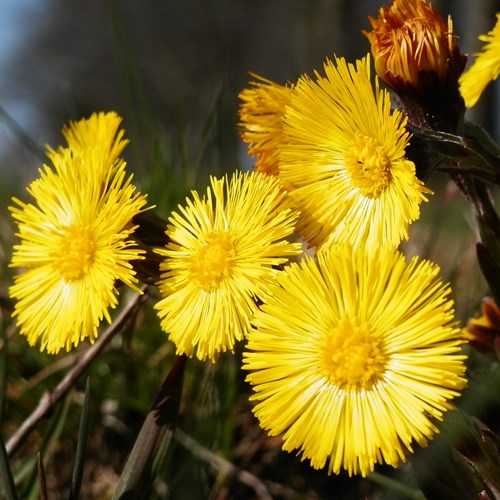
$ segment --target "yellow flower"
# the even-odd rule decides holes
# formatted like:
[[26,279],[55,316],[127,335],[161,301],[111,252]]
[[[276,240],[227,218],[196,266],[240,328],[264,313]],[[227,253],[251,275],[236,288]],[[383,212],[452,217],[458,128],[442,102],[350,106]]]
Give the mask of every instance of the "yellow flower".
[[94,169],[95,162],[109,153],[109,144],[104,144],[105,151],[98,152],[97,144],[89,148],[49,150],[49,157],[54,167],[44,165],[39,177],[26,189],[34,199],[34,203],[26,203],[14,198],[15,205],[10,209],[18,225],[18,235],[21,241],[14,249],[11,266],[26,268],[25,272],[16,276],[14,285],[10,287],[10,296],[17,300],[14,312],[21,334],[26,335],[31,346],[40,340],[40,349],[53,354],[64,348],[69,350],[87,337],[92,344],[98,335],[97,328],[102,318],[111,321],[108,309],[117,305],[116,281],[120,281],[137,291],[135,275],[130,262],[143,257],[130,236],[135,228],[131,223],[132,217],[144,210],[146,198],[138,193],[125,171],[125,163],[119,160],[107,171]]
[[277,175],[279,166],[279,148],[283,140],[282,124],[285,107],[289,102],[290,96],[293,91],[291,87],[283,86],[257,76],[259,82],[251,82],[251,87],[242,91],[239,96],[242,101],[239,111],[241,134],[243,141],[249,145],[248,154],[257,156],[254,169],[271,175]]
[[218,180],[212,177],[206,196],[202,198],[193,190],[193,201],[187,199],[187,205],[171,215],[166,233],[170,241],[166,248],[157,251],[166,258],[160,267],[163,272],[159,286],[163,299],[156,304],[162,327],[176,345],[178,353],[197,356],[201,361],[207,358],[214,360],[216,353],[233,349],[235,341],[241,340],[250,327],[250,322],[257,308],[255,301],[263,295],[278,272],[278,266],[287,262],[289,257],[300,253],[300,245],[289,243],[286,239],[293,231],[297,215],[289,206],[286,196],[280,189],[277,179],[257,172],[243,174],[236,172],[230,180],[226,177]]
[[497,21],[495,26],[488,34],[479,36],[479,39],[485,43],[480,53],[476,54],[476,58],[473,64],[460,78],[460,90],[465,101],[467,107],[471,107],[475,105],[484,90],[489,83],[497,78],[500,73],[500,14],[497,14]]
[[[114,166],[129,141],[124,138],[125,131],[119,128],[122,118],[114,112],[101,113],[94,113],[87,119],[83,119],[76,122],[73,121],[63,128],[62,132],[67,142],[68,146],[73,152],[84,151],[88,152],[92,150],[97,157],[92,164],[92,169],[101,166],[106,173],[109,168]],[[122,160],[117,163],[121,164]]]
[[313,468],[323,468],[328,462],[328,472],[338,473],[343,469],[349,473],[367,475],[377,462],[395,466],[405,461],[405,451],[413,451],[413,441],[422,446],[438,431],[436,424],[452,406],[449,401],[464,387],[464,356],[460,354],[460,332],[453,324],[453,301],[447,297],[451,289],[440,281],[438,267],[427,261],[406,263],[403,255],[386,246],[372,253],[353,252],[350,246],[339,245],[318,253],[318,263],[311,258],[285,268],[277,278],[277,284],[266,297],[254,320],[255,329],[248,334],[248,344],[244,356],[244,369],[251,371],[246,378],[254,388],[253,400],[258,401],[253,410],[262,427],[273,436],[282,434],[284,451],[298,450],[302,460],[309,459]]
[[375,88],[370,81],[369,56],[352,65],[341,58],[325,63],[326,78],[317,74],[316,82],[305,76],[300,79],[295,87],[285,114],[284,132],[287,137],[281,148],[280,177],[301,213],[299,228],[301,234],[311,245],[320,246],[329,238],[329,242],[348,242],[357,247],[363,244],[374,246],[382,244],[398,245],[402,239],[408,239],[408,225],[419,217],[419,206],[429,192],[415,175],[415,164],[405,157],[405,149],[408,144],[409,134],[405,129],[406,119],[399,110],[391,111],[390,93],[380,89],[375,78]]

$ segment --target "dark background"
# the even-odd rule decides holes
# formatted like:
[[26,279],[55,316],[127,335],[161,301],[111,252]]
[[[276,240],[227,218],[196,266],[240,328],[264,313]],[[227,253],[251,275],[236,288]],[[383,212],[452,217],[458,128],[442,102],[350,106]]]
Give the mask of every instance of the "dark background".
[[[375,16],[384,2],[360,0],[147,0],[48,0],[20,2],[9,30],[19,32],[18,41],[4,58],[0,73],[0,105],[37,144],[60,144],[60,127],[69,120],[84,117],[95,111],[113,109],[124,116],[128,135],[134,142],[128,158],[132,168],[146,168],[166,155],[153,154],[160,143],[174,157],[180,140],[186,163],[193,160],[200,149],[207,125],[218,133],[218,159],[221,169],[234,169],[244,161],[236,130],[237,94],[249,81],[248,70],[282,83],[296,80],[301,73],[320,69],[325,58],[336,54],[352,60],[367,53],[370,46],[360,30],[369,28],[368,15]],[[491,0],[457,0],[432,2],[444,16],[451,12],[463,52],[474,52],[478,47],[477,35],[492,28],[500,2]],[[32,155],[26,138],[12,132],[12,125],[4,116],[0,123],[0,173],[4,179],[2,192],[10,198],[7,183],[14,192],[34,176],[41,161]],[[494,135],[499,136],[498,125],[492,122],[499,113],[485,113],[499,105],[492,90],[473,113]],[[200,161],[201,171],[213,168],[213,161]],[[202,176],[187,180],[189,185],[206,181]]]

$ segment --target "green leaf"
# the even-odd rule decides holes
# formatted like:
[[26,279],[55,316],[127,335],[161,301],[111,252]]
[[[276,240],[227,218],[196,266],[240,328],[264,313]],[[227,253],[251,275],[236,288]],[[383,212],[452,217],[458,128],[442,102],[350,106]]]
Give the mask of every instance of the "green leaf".
[[9,460],[6,450],[4,441],[2,436],[0,432],[0,497],[9,500],[17,500],[18,496],[16,490],[14,481],[10,467]]
[[178,355],[171,370],[167,376],[147,416],[120,478],[113,500],[119,500],[131,499],[136,500],[147,498],[154,480],[163,470],[176,424],[182,390],[186,357]]
[[[50,460],[56,448],[65,425],[71,400],[71,393],[63,400],[63,404],[58,405],[54,416],[51,420],[50,424],[44,435],[40,448],[40,452],[43,463],[48,463]],[[26,490],[26,494],[23,495],[23,499],[34,500],[39,498],[39,490],[37,461],[36,460],[32,462],[32,468]]]
[[84,402],[80,422],[78,439],[76,453],[75,462],[70,489],[69,500],[75,500],[79,498],[85,460],[86,447],[88,439],[89,419],[90,397],[90,381],[87,377]]
[[406,498],[416,500],[425,500],[423,493],[419,490],[408,486],[397,480],[396,480],[377,472],[371,472],[367,477],[372,481],[384,487],[397,493],[400,498]]

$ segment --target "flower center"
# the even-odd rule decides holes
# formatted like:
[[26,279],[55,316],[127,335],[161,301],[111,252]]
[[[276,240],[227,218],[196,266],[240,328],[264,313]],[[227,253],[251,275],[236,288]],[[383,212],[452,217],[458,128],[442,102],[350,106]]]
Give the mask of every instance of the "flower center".
[[370,197],[378,197],[385,189],[389,184],[391,179],[390,166],[390,160],[376,139],[357,133],[352,143],[345,154],[345,158],[349,175],[354,185],[359,188],[363,195]]
[[344,390],[355,390],[368,389],[381,379],[385,370],[386,362],[386,357],[378,339],[374,336],[370,327],[366,323],[360,324],[345,320],[333,328],[325,338],[323,344],[320,348],[320,366],[323,373],[331,383]]
[[189,270],[192,279],[196,280],[206,292],[218,287],[221,280],[229,275],[235,255],[234,246],[228,235],[223,232],[212,232],[206,239],[205,245],[201,247],[197,254],[193,258]]
[[87,227],[79,225],[72,225],[64,228],[60,237],[60,243],[58,251],[53,256],[55,260],[55,265],[65,280],[72,281],[80,279],[87,271],[94,261],[95,251],[95,247],[94,240],[90,231]]

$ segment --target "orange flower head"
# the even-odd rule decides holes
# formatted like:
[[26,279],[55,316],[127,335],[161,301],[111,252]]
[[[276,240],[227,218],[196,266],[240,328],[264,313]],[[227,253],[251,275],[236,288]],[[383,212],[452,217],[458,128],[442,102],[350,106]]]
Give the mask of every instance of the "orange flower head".
[[279,148],[283,141],[282,124],[286,106],[290,100],[290,96],[293,91],[292,87],[280,85],[253,74],[259,81],[250,82],[250,87],[243,90],[239,95],[242,102],[239,109],[240,125],[240,134],[243,141],[249,145],[248,153],[257,157],[253,169],[270,175],[277,175],[279,168]]
[[[418,123],[418,125],[435,126],[444,129],[440,114],[449,114],[450,103],[455,111],[451,119],[447,117],[446,129],[454,129],[463,114],[463,102],[458,91],[458,79],[465,65],[466,58],[460,53],[457,43],[457,37],[453,33],[451,17],[446,21],[426,0],[394,0],[392,5],[381,7],[378,18],[368,17],[373,30],[369,32],[364,31],[371,45],[376,72],[385,83],[399,94],[410,115],[410,121],[416,117],[414,107],[415,103],[422,108],[419,118],[427,117],[430,123]],[[414,105],[409,106],[409,99]]]
[[468,321],[467,325],[462,331],[462,337],[466,340],[477,350],[485,354],[498,356],[500,353],[500,310],[494,299],[490,297],[485,297],[482,302],[480,315],[476,318],[472,318]]

